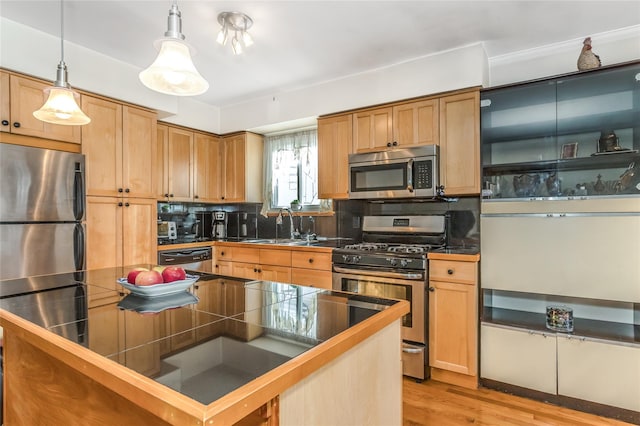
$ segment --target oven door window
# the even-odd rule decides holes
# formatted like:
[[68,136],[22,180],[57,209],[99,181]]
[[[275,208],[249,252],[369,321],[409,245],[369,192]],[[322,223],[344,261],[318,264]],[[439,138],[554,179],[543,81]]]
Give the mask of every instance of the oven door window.
[[[412,286],[407,284],[397,284],[360,278],[352,278],[342,277],[342,290],[374,297],[387,298],[406,300],[412,305]],[[412,327],[412,316],[410,310],[409,314],[405,315],[402,320],[403,327]]]
[[404,190],[407,186],[407,162],[394,163],[379,165],[372,165],[351,167],[350,171],[351,175],[351,192],[361,192],[383,190]]

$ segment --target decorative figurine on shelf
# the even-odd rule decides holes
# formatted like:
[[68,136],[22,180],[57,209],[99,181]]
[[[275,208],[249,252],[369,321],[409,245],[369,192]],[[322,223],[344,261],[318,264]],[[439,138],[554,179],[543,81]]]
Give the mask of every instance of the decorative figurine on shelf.
[[577,61],[577,66],[578,70],[582,71],[601,67],[601,62],[599,56],[592,52],[591,39],[592,38],[588,37],[583,41],[583,46],[580,54]]
[[594,185],[594,190],[595,192],[600,194],[604,192],[605,188],[605,186],[601,179],[603,175],[599,174],[598,173],[596,182]]
[[598,153],[619,151],[623,149],[619,145],[619,139],[613,130],[609,131],[602,131],[600,138],[598,141]]

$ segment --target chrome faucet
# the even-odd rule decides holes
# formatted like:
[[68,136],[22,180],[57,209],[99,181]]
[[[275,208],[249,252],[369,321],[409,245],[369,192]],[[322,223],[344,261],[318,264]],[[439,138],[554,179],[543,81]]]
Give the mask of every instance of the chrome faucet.
[[290,227],[290,236],[291,240],[296,238],[296,233],[294,229],[293,218],[291,210],[288,208],[280,208],[278,216],[276,219],[276,224],[282,224],[282,214],[283,210],[288,214]]

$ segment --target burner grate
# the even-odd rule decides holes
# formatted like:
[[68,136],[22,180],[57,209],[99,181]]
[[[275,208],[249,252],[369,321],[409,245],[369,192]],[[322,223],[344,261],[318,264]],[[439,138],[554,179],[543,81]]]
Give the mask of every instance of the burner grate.
[[405,253],[409,254],[416,253],[427,253],[432,247],[428,245],[419,245],[409,244],[407,245],[403,244],[400,245],[389,247],[387,251],[395,253]]
[[348,250],[374,251],[387,250],[389,245],[386,243],[361,243],[357,244],[346,245],[344,248]]

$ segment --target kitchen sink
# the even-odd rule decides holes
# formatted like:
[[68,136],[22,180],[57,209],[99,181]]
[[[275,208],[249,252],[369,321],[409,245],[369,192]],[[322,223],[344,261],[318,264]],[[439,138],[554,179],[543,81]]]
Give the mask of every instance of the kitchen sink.
[[277,239],[259,239],[245,240],[242,242],[248,243],[263,244],[286,245],[306,245],[309,243],[305,240],[295,239],[290,239],[281,238]]

